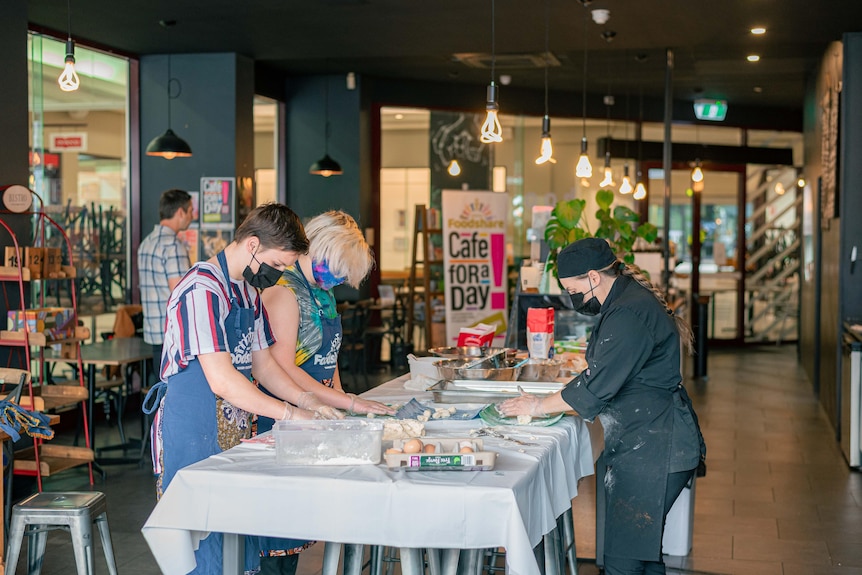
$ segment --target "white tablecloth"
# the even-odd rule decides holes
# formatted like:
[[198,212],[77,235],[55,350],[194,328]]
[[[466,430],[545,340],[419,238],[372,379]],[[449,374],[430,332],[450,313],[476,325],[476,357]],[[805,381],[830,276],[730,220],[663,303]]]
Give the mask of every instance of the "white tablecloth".
[[[208,532],[241,533],[327,541],[421,548],[482,548],[505,547],[509,572],[518,575],[540,575],[532,549],[556,525],[556,518],[570,508],[579,478],[594,473],[588,428],[580,418],[567,417],[552,427],[514,427],[502,429],[507,434],[537,446],[520,446],[508,441],[485,437],[485,449],[498,452],[495,470],[479,472],[432,471],[424,472],[389,471],[384,465],[334,466],[285,466],[276,464],[274,452],[242,445],[180,470],[141,530],[163,572],[168,575],[188,573],[194,566],[193,550]],[[401,402],[414,396],[421,401],[430,400],[430,394],[403,390],[404,376],[376,388],[364,397]],[[460,437],[485,424],[478,420],[461,422],[441,420],[427,423],[426,435]]]

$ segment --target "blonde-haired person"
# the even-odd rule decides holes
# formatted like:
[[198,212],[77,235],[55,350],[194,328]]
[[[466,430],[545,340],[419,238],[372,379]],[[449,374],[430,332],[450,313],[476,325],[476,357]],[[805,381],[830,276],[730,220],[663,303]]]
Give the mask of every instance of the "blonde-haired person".
[[576,311],[589,315],[602,314],[591,335],[586,352],[587,367],[560,392],[544,397],[527,394],[503,402],[498,409],[506,416],[525,414],[536,416],[573,410],[589,421],[598,416],[604,427],[604,457],[607,468],[604,486],[605,500],[604,570],[607,575],[662,574],[666,572],[662,557],[662,538],[666,514],[705,456],[706,450],[694,410],[682,382],[680,370],[680,343],[691,349],[691,331],[682,319],[674,315],[663,296],[636,267],[620,262],[604,239],[584,238],[569,245],[559,253],[557,261],[559,282],[571,296]]
[[[299,386],[330,406],[354,413],[394,414],[393,409],[381,403],[365,400],[343,391],[338,368],[338,355],[342,340],[341,322],[332,289],[343,282],[357,289],[375,264],[372,253],[356,221],[344,211],[329,211],[309,219],[303,227],[310,243],[307,253],[299,256],[294,265],[285,269],[276,287],[262,293],[263,302],[269,316],[276,343],[270,348],[276,361]],[[263,537],[260,542],[262,574],[290,575],[295,572],[299,553],[311,543]],[[258,433],[271,429],[274,422],[271,418],[258,418]]]
[[[338,355],[342,340],[342,328],[332,288],[345,283],[357,289],[375,264],[372,252],[355,220],[344,211],[328,211],[312,218],[304,226],[309,242],[308,252],[298,258],[295,264],[284,271],[277,285],[287,289],[272,289],[262,295],[277,342],[272,348],[275,359],[299,385],[330,406],[354,413],[393,414],[392,408],[377,402],[365,400],[343,390],[338,367]],[[272,421],[258,421],[258,429],[266,430]]]

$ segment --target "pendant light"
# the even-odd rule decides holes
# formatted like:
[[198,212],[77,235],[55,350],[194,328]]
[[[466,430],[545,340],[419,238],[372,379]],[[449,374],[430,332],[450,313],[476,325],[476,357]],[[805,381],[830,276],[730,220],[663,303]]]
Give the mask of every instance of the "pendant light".
[[335,175],[341,175],[343,171],[339,163],[330,157],[328,153],[328,145],[330,128],[329,115],[329,77],[326,75],[325,82],[325,153],[323,157],[312,164],[309,170],[309,174],[327,177]]
[[704,174],[701,167],[700,161],[701,160],[697,159],[691,173],[692,189],[695,192],[699,192],[703,191],[704,187]]
[[546,0],[545,21],[545,47],[544,88],[544,114],[542,122],[542,130],[540,156],[534,161],[538,165],[544,164],[548,162],[556,164],[556,160],[553,156],[553,148],[551,139],[550,128],[548,85],[548,69],[550,62],[549,35],[550,19],[550,0]]
[[585,10],[584,17],[584,44],[583,67],[583,86],[582,109],[582,129],[581,152],[577,164],[575,173],[578,178],[592,178],[592,168],[587,151],[588,147],[588,143],[586,135],[586,100],[587,94],[586,90],[587,82],[587,37],[588,15]]
[[624,166],[624,174],[618,191],[622,194],[628,194],[632,193],[634,189],[631,180],[629,173],[629,167],[627,163]]
[[68,32],[66,45],[65,64],[62,72],[58,79],[59,86],[62,91],[69,92],[77,90],[80,84],[80,80],[78,75],[75,70],[74,42],[71,35],[71,0],[67,0]]
[[497,88],[495,81],[495,0],[491,0],[491,80],[487,89],[486,106],[486,118],[481,128],[480,141],[484,143],[497,143],[502,142],[502,129],[498,117]]
[[454,177],[460,175],[462,171],[457,159],[452,159],[447,169],[449,175]]
[[[160,157],[170,161],[177,157],[192,157],[192,152],[188,143],[174,133],[171,127],[171,100],[180,96],[182,89],[178,79],[172,78],[171,67],[172,54],[170,40],[168,46],[168,52],[167,67],[168,75],[167,79],[168,127],[164,133],[150,141],[146,149],[146,155]],[[167,30],[170,36],[170,30],[177,22],[173,20],[161,20],[160,25]],[[172,82],[176,82],[178,89],[175,97],[171,90]]]

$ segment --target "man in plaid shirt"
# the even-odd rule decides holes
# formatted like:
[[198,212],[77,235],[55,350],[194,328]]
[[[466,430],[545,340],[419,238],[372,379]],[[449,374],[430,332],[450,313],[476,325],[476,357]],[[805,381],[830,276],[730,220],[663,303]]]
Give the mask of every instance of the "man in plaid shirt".
[[193,218],[193,208],[190,193],[177,189],[169,189],[161,195],[159,206],[160,221],[153,230],[141,243],[138,250],[138,265],[139,269],[141,300],[144,318],[144,340],[153,345],[154,370],[157,374],[160,368],[167,302],[172,291],[191,265],[187,248],[177,237],[177,233],[188,228]]

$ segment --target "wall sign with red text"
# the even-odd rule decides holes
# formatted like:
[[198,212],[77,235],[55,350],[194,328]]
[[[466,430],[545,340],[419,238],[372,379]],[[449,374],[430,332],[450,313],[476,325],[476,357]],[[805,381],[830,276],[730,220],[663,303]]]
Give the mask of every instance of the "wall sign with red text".
[[87,152],[87,132],[67,132],[60,133],[50,134],[48,138],[48,149],[53,152]]

